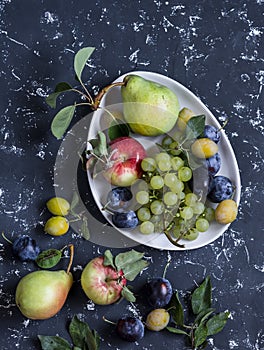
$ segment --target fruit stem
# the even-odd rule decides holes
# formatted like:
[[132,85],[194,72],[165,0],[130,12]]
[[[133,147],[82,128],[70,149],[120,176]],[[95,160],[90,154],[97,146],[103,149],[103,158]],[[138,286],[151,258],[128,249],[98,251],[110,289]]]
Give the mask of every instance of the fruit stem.
[[5,235],[4,232],[2,232],[2,236],[8,243],[13,244],[13,242],[8,239]]
[[66,273],[69,274],[70,272],[71,267],[73,262],[74,250],[74,246],[73,244],[69,244],[68,246],[70,250],[70,259],[67,269]]
[[108,85],[101,90],[95,97],[93,102],[91,106],[93,110],[99,109],[98,108],[103,97],[108,91],[109,90],[113,87],[119,86],[123,86],[126,84],[123,82],[115,82],[117,83],[113,83],[109,85]]
[[116,323],[105,318],[105,316],[102,317],[104,321],[110,324],[115,325],[116,325]]
[[170,257],[164,269],[163,276],[163,278],[165,278],[167,271],[168,268],[171,262],[171,258]]

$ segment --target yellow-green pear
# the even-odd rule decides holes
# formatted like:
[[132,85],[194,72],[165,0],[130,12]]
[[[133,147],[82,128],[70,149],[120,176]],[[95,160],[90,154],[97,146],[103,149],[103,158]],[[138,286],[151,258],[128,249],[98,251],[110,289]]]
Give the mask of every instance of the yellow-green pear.
[[124,84],[121,88],[122,99],[124,104],[123,107],[124,118],[134,132],[146,136],[157,136],[169,132],[174,126],[177,120],[179,112],[179,104],[178,99],[175,93],[167,87],[152,81],[143,78],[137,75],[131,75],[126,76],[124,79]]
[[73,282],[73,278],[71,272],[67,272],[63,270],[55,271],[47,271],[41,270],[32,272],[23,277],[19,282],[16,289],[16,303],[22,314],[26,317],[35,320],[42,320],[50,318],[60,311],[65,302]]

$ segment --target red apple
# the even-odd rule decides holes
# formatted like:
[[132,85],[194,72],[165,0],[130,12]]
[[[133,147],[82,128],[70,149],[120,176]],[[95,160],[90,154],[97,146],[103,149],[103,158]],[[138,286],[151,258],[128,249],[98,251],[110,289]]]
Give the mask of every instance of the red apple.
[[110,155],[108,164],[108,168],[104,171],[104,176],[112,185],[125,187],[130,185],[142,175],[141,162],[146,156],[146,152],[143,146],[138,141],[131,137],[121,137],[112,141],[109,146],[109,153]]
[[111,266],[103,266],[104,258],[105,257],[102,256],[95,258],[88,263],[84,269],[81,276],[81,284],[84,291],[88,298],[92,300],[95,304],[104,305],[108,305],[113,303],[120,299],[122,290],[126,283],[127,282],[123,274],[122,270],[117,271]]

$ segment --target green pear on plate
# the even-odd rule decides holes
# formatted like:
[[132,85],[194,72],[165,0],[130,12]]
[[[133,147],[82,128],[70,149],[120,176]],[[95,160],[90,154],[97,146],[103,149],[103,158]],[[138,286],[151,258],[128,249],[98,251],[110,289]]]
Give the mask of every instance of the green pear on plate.
[[175,126],[179,112],[179,102],[175,93],[167,87],[165,86],[149,80],[137,75],[130,74],[124,77],[124,84],[121,88],[121,94],[122,94],[124,118],[134,132],[146,136],[157,136],[168,132]]

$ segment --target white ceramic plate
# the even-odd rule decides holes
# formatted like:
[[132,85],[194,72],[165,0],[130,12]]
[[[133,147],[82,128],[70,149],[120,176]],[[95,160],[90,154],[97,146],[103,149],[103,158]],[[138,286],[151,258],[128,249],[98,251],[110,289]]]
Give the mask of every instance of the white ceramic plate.
[[[210,225],[209,230],[204,233],[200,233],[198,238],[193,241],[183,241],[186,248],[179,248],[170,243],[164,234],[159,234],[145,235],[141,234],[137,228],[133,229],[122,229],[116,228],[119,232],[128,238],[140,244],[163,250],[187,250],[199,248],[211,243],[222,235],[227,229],[229,225],[221,225],[215,222]],[[119,77],[115,82],[123,80],[124,76],[131,74],[135,74],[156,82],[166,86],[170,89],[175,92],[179,100],[180,108],[187,107],[194,111],[196,115],[204,114],[206,117],[206,123],[220,128],[221,126],[210,111],[192,92],[178,82],[167,77],[153,72],[136,71],[127,73]],[[240,197],[240,190],[241,186],[238,166],[233,149],[224,131],[221,131],[221,139],[218,145],[222,162],[220,170],[216,175],[224,175],[231,179],[236,188],[234,199],[239,205]],[[105,196],[109,190],[109,186],[106,182],[99,179],[94,180],[88,171],[88,178],[94,198],[99,208],[102,208],[102,204],[105,200]],[[109,120],[105,125],[104,117],[102,117],[102,111],[98,110],[93,114],[88,135],[88,140],[94,138],[99,130],[104,130],[109,124]],[[113,109],[120,108],[122,101],[119,87],[115,87],[108,92],[104,97],[100,106],[109,108],[109,106],[116,105]],[[140,136],[136,138],[148,149],[149,138]],[[102,212],[106,219],[113,225],[110,213]]]

